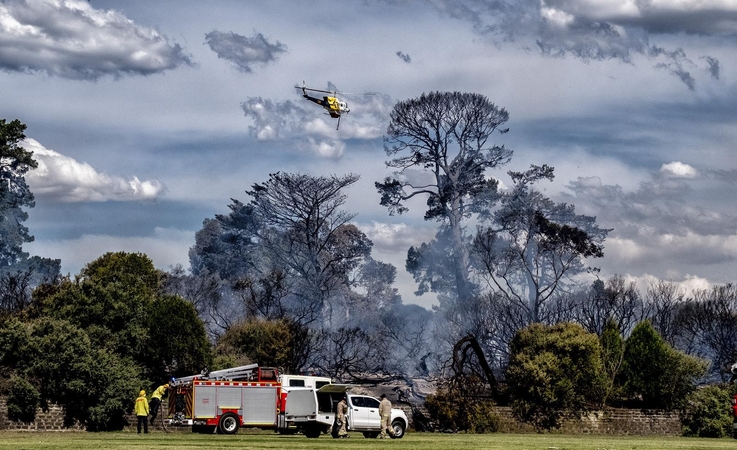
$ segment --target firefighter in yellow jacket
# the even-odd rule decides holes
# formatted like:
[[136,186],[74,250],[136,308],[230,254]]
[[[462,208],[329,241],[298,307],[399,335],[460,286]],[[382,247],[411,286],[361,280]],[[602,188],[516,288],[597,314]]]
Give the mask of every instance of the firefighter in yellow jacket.
[[169,384],[165,384],[160,386],[153,392],[149,405],[151,416],[152,422],[156,418],[162,399],[169,387]]
[[148,422],[149,408],[148,403],[146,397],[146,393],[144,389],[139,392],[139,396],[136,400],[134,409],[138,420],[137,427],[138,434],[140,434],[142,426],[143,424],[144,433],[148,433]]

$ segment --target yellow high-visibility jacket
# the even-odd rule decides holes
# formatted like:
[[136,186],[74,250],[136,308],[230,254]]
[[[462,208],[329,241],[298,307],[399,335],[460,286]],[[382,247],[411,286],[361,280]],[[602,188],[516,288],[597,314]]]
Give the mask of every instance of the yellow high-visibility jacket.
[[149,416],[149,409],[148,402],[145,396],[139,396],[136,400],[134,409],[137,416]]
[[165,393],[167,389],[165,385],[161,385],[153,392],[152,397],[161,400]]

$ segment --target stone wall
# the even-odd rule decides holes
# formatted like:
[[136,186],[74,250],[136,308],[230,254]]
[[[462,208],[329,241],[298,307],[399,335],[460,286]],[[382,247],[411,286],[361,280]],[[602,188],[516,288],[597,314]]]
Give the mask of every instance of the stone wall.
[[[49,405],[48,411],[44,411],[38,407],[35,421],[31,423],[25,423],[10,421],[7,416],[7,406],[5,398],[0,397],[0,430],[15,431],[85,431],[84,425],[76,424],[71,427],[65,427],[63,421],[63,408],[57,405]],[[136,431],[137,421],[135,414],[130,414],[125,417],[129,425],[124,427],[124,431]],[[156,424],[149,424],[149,430],[162,430],[160,417]],[[165,399],[161,407],[165,412],[169,407]],[[181,431],[183,428],[170,427],[170,430]],[[186,431],[190,431],[187,427]]]
[[61,407],[57,405],[50,405],[48,411],[43,411],[41,408],[37,409],[35,422],[29,423],[25,423],[10,421],[7,416],[7,406],[5,398],[0,397],[0,430],[25,431],[82,431],[84,428],[78,424],[71,427],[65,427],[63,421],[63,411]]
[[[592,412],[582,418],[564,421],[561,427],[557,432],[569,434],[631,435],[681,436],[681,424],[678,413],[646,410],[610,408],[605,410]],[[536,432],[531,425],[517,421],[512,415],[511,408],[507,407],[495,407],[500,419],[500,432],[521,433]]]

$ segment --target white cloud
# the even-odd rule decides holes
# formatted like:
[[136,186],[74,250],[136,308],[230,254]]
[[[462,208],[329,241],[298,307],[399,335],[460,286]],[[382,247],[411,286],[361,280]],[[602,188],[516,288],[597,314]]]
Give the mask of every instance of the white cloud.
[[690,165],[675,161],[661,166],[660,173],[664,174],[668,176],[680,178],[695,178],[698,174],[697,170]]
[[357,105],[351,113],[342,116],[339,131],[335,119],[329,117],[321,107],[312,103],[287,101],[274,101],[257,97],[252,97],[241,103],[241,107],[247,117],[251,119],[253,124],[249,128],[250,134],[260,140],[279,140],[292,141],[296,147],[309,151],[324,158],[335,159],[341,158],[346,150],[346,139],[374,139],[380,137],[386,126],[386,117],[392,100],[386,96],[374,95],[366,95],[364,100],[359,95],[352,104]]
[[303,146],[305,148],[309,151],[313,152],[320,156],[325,158],[336,159],[341,157],[345,151],[346,146],[344,142],[339,140],[317,140],[309,136]]
[[405,267],[407,251],[410,246],[416,246],[431,240],[437,230],[432,225],[423,227],[423,224],[391,223],[373,221],[369,224],[357,224],[360,230],[364,232],[372,241],[374,245],[372,252],[372,258],[394,265],[397,269],[397,274],[395,282],[395,286],[401,294],[404,303],[417,304],[427,308],[438,304],[437,294],[433,293],[427,293],[417,297],[414,293],[417,289],[417,284],[410,273],[406,271]]
[[94,80],[107,75],[118,77],[124,74],[148,75],[177,67],[182,64],[193,64],[179,45],[170,45],[165,37],[152,28],[139,26],[119,12],[94,9],[88,2],[79,0],[35,0],[29,1],[11,0],[0,3],[0,69],[17,72],[41,72],[65,78]]
[[[673,36],[690,35],[731,38],[737,31],[737,6],[734,2],[689,0],[677,1],[561,0],[506,2],[483,2],[472,0],[433,0],[432,4],[452,16],[463,17],[470,21],[477,32],[491,37],[498,46],[503,42],[520,40],[524,45],[537,46],[543,55],[556,56],[572,55],[587,61],[601,61],[616,59],[629,63],[634,62],[635,57],[644,57],[656,62],[655,67],[664,70],[678,78],[692,91],[696,89],[696,76],[702,71],[685,52],[682,45],[663,47],[655,40],[666,41]],[[719,79],[719,60],[709,55],[697,55],[707,60],[712,78]]]
[[437,230],[431,226],[421,226],[424,224],[390,223],[373,221],[369,224],[359,224],[358,227],[371,239],[374,244],[374,248],[383,252],[398,252],[401,258],[406,258],[406,252],[410,246],[416,246],[423,242],[431,240]]
[[569,25],[574,21],[575,17],[572,15],[562,11],[553,8],[547,7],[543,5],[541,8],[541,14],[543,18],[553,25],[560,27],[565,27]]
[[[661,28],[666,25],[673,28],[704,27],[705,32],[717,33],[722,29],[720,25],[730,24],[729,28],[734,29],[737,4],[731,0],[652,0],[648,1],[594,0],[555,0],[547,3],[554,4],[556,13],[560,15],[570,15],[573,21],[576,18],[594,20],[630,23],[636,23],[653,27],[659,23]],[[554,9],[542,3],[541,10]],[[702,22],[689,25],[684,23],[689,20],[693,21]],[[711,30],[706,29],[707,22],[711,24]]]
[[697,290],[707,290],[711,289],[715,284],[711,282],[708,279],[694,275],[686,274],[684,278],[677,283],[687,292],[693,292]]
[[649,273],[645,273],[638,276],[630,274],[623,274],[622,276],[627,283],[634,282],[642,296],[646,295],[648,289],[655,283],[662,281],[675,284],[684,295],[688,296],[692,295],[695,291],[702,290],[710,290],[714,285],[714,283],[705,278],[688,274],[684,276],[668,277],[657,277]]
[[26,150],[33,152],[34,158],[38,163],[38,167],[27,174],[26,178],[33,193],[38,196],[47,196],[66,202],[103,201],[112,200],[125,201],[148,200],[160,197],[165,191],[164,185],[157,180],[141,180],[137,177],[133,176],[127,179],[98,172],[89,164],[79,162],[72,158],[46,148],[33,139],[27,138],[22,144]]

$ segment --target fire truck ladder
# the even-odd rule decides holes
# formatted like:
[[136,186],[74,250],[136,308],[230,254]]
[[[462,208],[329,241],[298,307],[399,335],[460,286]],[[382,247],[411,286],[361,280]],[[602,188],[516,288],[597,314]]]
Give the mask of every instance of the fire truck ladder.
[[251,364],[242,366],[210,372],[206,379],[220,381],[220,380],[241,381],[253,380],[257,376],[256,372],[258,368],[258,364]]
[[170,383],[175,386],[186,384],[196,379],[200,380],[215,381],[220,381],[224,380],[233,381],[239,381],[250,380],[254,378],[258,369],[258,364],[252,364],[209,372],[205,369],[199,374],[178,378]]

